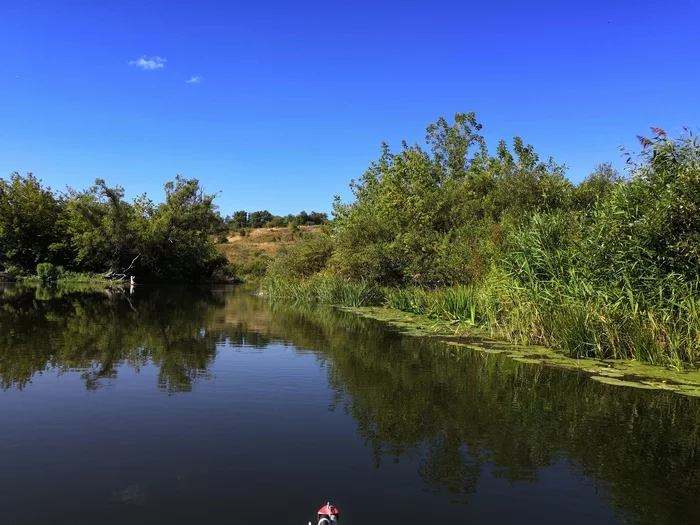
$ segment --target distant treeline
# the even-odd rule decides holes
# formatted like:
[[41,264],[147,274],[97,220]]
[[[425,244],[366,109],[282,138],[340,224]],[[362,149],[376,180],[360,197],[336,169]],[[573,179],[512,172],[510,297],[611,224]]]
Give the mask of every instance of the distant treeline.
[[301,226],[320,225],[328,222],[328,215],[324,213],[313,211],[310,213],[303,211],[297,215],[289,214],[285,216],[274,215],[267,210],[248,212],[244,210],[240,210],[225,218],[225,223],[229,228],[236,229],[251,228],[274,227],[281,227],[293,225]]

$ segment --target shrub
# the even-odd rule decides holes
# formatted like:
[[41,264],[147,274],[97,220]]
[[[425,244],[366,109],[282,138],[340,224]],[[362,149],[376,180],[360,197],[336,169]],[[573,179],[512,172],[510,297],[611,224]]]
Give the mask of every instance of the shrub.
[[265,255],[257,255],[257,256],[240,264],[239,269],[241,275],[257,278],[261,278],[265,276],[267,272],[268,266],[270,263],[270,258]]
[[63,273],[63,268],[60,266],[55,266],[50,263],[39,263],[37,266],[37,276],[44,282],[57,280]]
[[333,252],[333,246],[331,238],[326,235],[315,235],[304,238],[300,243],[287,247],[283,247],[276,258],[270,266],[269,271],[270,275],[281,278],[307,278],[319,272],[325,268]]

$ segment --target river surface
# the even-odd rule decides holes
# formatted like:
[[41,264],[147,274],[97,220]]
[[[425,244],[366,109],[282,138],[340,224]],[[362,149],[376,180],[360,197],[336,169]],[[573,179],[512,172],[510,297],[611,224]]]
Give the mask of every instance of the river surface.
[[696,400],[665,392],[644,391],[599,384],[580,374],[526,364],[397,333],[379,322],[332,310],[273,305],[236,287],[160,288],[136,287],[134,295],[5,285],[0,291],[0,524],[97,524],[258,524],[305,525],[326,500],[341,508],[341,523],[420,525],[437,523],[506,524],[700,523],[700,403]]

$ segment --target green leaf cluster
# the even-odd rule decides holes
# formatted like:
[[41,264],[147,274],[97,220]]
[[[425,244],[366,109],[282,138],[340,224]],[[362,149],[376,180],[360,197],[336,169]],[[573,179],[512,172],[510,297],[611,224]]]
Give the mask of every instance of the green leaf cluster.
[[210,278],[215,274],[222,275],[226,260],[215,248],[211,237],[223,229],[223,221],[214,202],[215,195],[205,193],[198,180],[179,176],[165,185],[165,199],[157,205],[145,194],[129,202],[122,187],[110,187],[103,179],[97,179],[92,187],[82,191],[70,189],[64,194],[56,195],[31,174],[24,177],[16,173],[8,180],[0,179],[0,264],[29,274],[37,268],[48,281],[56,278],[47,265],[61,265],[72,271],[101,272],[123,275],[135,275],[144,280],[195,281]]
[[359,180],[350,183],[356,200],[348,205],[336,199],[334,210],[334,236],[337,248],[329,264],[338,273],[353,279],[368,278],[384,285],[401,285],[416,283],[434,286],[478,281],[483,278],[493,257],[502,253],[504,240],[502,224],[510,228],[523,223],[534,213],[553,211],[567,207],[573,186],[564,176],[565,168],[552,160],[542,161],[531,146],[518,137],[514,138],[512,149],[503,141],[498,144],[495,155],[491,155],[480,132],[482,128],[473,113],[457,113],[452,124],[441,118],[427,128],[426,147],[404,143],[400,152],[392,152],[387,144],[382,144],[382,153]]

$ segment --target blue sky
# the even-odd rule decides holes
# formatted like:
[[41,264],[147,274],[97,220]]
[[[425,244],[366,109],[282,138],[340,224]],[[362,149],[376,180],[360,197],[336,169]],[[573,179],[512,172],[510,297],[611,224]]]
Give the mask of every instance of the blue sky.
[[610,160],[622,167],[618,146],[624,144],[636,149],[635,136],[657,125],[676,135],[684,124],[696,130],[700,122],[700,0],[658,1],[527,2],[501,1],[458,2],[364,1],[284,2],[168,1],[4,0],[0,11],[4,26],[0,34],[0,175],[32,171],[55,189],[88,187],[97,176],[125,187],[130,197],[145,192],[160,200],[163,184],[177,173],[200,179],[209,191],[223,191],[218,201],[224,215],[236,209],[266,209],[279,214],[315,209],[329,212],[334,193],[349,198],[348,180],[359,177],[379,152],[382,139],[398,148],[402,139],[423,142],[425,127],[441,115],[448,117],[459,111],[475,111],[493,151],[498,139],[520,135],[539,152],[569,166],[569,178],[578,182],[599,162]]

